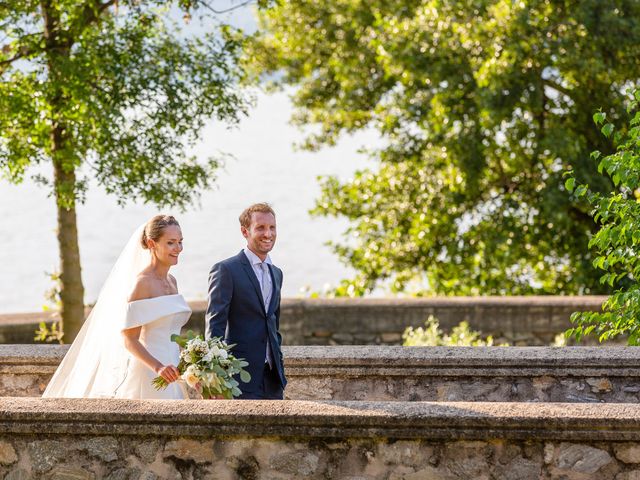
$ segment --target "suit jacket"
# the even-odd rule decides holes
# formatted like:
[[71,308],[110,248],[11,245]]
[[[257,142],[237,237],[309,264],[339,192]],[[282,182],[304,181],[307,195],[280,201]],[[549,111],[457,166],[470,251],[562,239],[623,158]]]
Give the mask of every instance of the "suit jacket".
[[244,392],[255,392],[259,390],[264,368],[267,341],[271,349],[273,365],[277,370],[283,389],[287,382],[284,372],[283,359],[281,348],[282,338],[279,332],[280,303],[283,274],[279,268],[269,265],[273,288],[270,304],[265,311],[264,304],[259,284],[253,269],[243,250],[237,255],[215,264],[210,271],[209,281],[208,305],[205,317],[207,338],[216,337],[223,337],[227,343],[236,345],[231,350],[236,357],[246,359],[250,366],[246,367],[252,378],[249,383],[240,383],[240,389]]

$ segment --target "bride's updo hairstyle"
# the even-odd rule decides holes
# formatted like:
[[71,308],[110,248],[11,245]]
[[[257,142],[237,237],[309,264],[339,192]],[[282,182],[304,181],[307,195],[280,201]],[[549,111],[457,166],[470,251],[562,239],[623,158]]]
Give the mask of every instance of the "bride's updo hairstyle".
[[180,226],[177,220],[172,215],[157,215],[150,219],[145,226],[141,239],[142,248],[149,249],[148,240],[150,239],[157,242],[161,237],[165,229],[169,226],[174,225],[179,227]]

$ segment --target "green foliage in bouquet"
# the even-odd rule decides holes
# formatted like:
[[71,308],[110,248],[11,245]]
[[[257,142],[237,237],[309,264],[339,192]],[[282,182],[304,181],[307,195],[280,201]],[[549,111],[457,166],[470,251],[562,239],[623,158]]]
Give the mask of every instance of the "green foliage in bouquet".
[[[250,374],[243,368],[249,365],[244,359],[233,356],[230,351],[234,345],[229,345],[220,338],[216,337],[206,340],[200,335],[196,335],[190,330],[184,336],[172,335],[170,339],[181,347],[180,360],[177,367],[181,377],[190,387],[195,389],[206,399],[221,397],[228,399],[240,396],[242,392],[239,387],[239,382],[233,377],[239,375],[241,382],[248,383],[251,379]],[[166,380],[159,376],[152,381],[155,388],[160,390],[168,386]]]
[[577,312],[572,315],[571,320],[576,326],[566,332],[567,336],[572,336],[579,340],[584,336],[597,333],[600,342],[625,334],[629,345],[640,345],[640,263],[640,90],[636,90],[628,109],[630,116],[629,125],[615,133],[615,127],[604,111],[597,112],[593,117],[594,122],[601,127],[602,135],[613,138],[617,147],[615,153],[603,156],[600,151],[593,151],[591,158],[598,163],[598,171],[612,180],[614,187],[608,194],[600,194],[588,185],[577,183],[572,171],[565,183],[566,187],[574,196],[592,207],[591,214],[600,227],[596,234],[589,240],[589,248],[593,248],[597,255],[593,261],[593,266],[605,272],[600,279],[600,283],[620,287],[604,302],[602,312]]

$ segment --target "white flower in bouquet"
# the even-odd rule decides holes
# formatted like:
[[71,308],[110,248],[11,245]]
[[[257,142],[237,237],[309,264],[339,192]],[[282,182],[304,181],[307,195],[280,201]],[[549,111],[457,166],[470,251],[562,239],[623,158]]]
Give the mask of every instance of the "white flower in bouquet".
[[209,363],[213,360],[214,356],[214,352],[211,350],[210,350],[202,357],[202,361],[205,363]]
[[196,388],[197,383],[200,381],[200,376],[201,374],[195,365],[189,365],[181,376],[182,379],[192,388]]

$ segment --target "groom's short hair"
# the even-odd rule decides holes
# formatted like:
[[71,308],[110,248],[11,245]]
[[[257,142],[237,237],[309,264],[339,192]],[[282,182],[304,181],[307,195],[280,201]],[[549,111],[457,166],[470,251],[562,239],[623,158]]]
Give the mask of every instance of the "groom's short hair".
[[245,228],[249,228],[251,222],[253,212],[267,213],[271,213],[275,217],[275,213],[271,206],[267,203],[257,203],[250,206],[243,211],[239,217],[240,225]]

